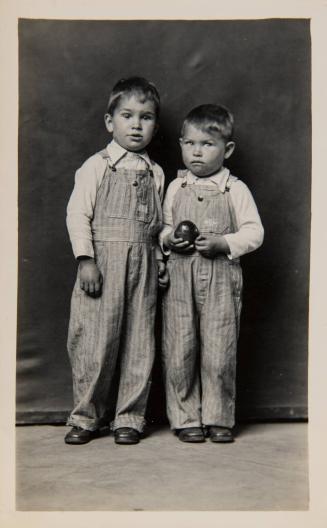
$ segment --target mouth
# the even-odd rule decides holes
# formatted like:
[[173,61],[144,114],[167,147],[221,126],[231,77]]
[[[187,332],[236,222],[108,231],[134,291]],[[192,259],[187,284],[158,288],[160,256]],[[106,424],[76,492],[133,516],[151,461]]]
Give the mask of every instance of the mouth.
[[127,136],[133,140],[142,140],[143,138],[144,137],[140,134],[129,134],[131,135]]
[[203,162],[199,160],[194,160],[196,161],[193,161],[192,160],[191,165],[200,165],[198,166],[204,165],[204,162]]

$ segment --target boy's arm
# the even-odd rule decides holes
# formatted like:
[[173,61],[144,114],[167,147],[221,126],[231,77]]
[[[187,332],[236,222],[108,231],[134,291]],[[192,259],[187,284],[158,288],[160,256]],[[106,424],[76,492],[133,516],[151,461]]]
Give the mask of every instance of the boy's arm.
[[[158,236],[158,245],[156,248],[156,258],[158,262],[164,261],[165,257],[169,254],[163,244],[163,233],[167,232],[167,227],[169,232],[171,232],[173,228],[164,225],[166,221],[165,217],[167,217],[168,219],[170,207],[168,207],[167,196],[169,196],[170,187],[169,185],[166,195],[165,200],[163,204],[163,226]],[[164,189],[164,185],[165,179],[163,171],[158,164],[154,164],[154,175],[156,187],[160,198],[160,201],[163,202]],[[165,209],[167,212],[166,214]]]
[[[156,163],[152,162],[153,164],[153,168],[154,180],[156,187],[160,200],[161,204],[163,201],[164,189],[165,177],[164,173],[161,167]],[[159,242],[159,234],[158,236],[158,240],[157,244],[155,248],[155,254],[157,262],[165,260],[164,259],[164,254],[163,254],[161,246]]]
[[163,227],[159,235],[159,243],[163,253],[168,256],[171,252],[165,242],[166,235],[172,233],[173,229],[173,222],[172,211],[173,199],[175,195],[176,191],[176,179],[170,183],[167,189],[165,197],[163,204]]
[[[153,166],[154,178],[155,183],[160,200],[161,204],[163,202],[164,186],[165,180],[165,176],[163,171],[161,167],[157,164],[153,162]],[[156,244],[155,251],[155,255],[156,259],[159,263],[164,261],[164,254],[162,250],[162,248],[159,242],[159,236],[158,234],[157,246]]]
[[79,274],[80,286],[89,296],[96,297],[101,294],[102,284],[102,276],[94,259],[93,236],[92,238],[91,223],[95,205],[97,190],[101,183],[105,167],[100,156],[94,156],[88,160],[84,164],[76,173],[75,178],[75,185],[67,207],[67,215],[66,222],[74,254],[79,263]]
[[163,228],[159,235],[159,243],[161,248],[164,255],[169,256],[171,250],[182,252],[186,252],[190,250],[193,245],[190,245],[189,242],[183,241],[183,239],[175,238],[174,233],[173,219],[172,210],[174,198],[176,193],[180,187],[181,183],[181,178],[177,178],[172,181],[168,187],[165,198],[163,206]]
[[153,162],[153,168],[154,180],[160,199],[161,202],[163,202],[164,188],[165,181],[165,177],[163,169],[156,163]]
[[252,195],[247,186],[242,181],[238,180],[231,185],[230,192],[230,196],[234,209],[238,229],[237,232],[225,235],[223,237],[227,243],[229,248],[228,256],[232,259],[239,257],[256,249],[261,246],[264,236],[264,231],[258,211]]
[[[165,262],[165,256],[162,250],[162,248],[159,242],[159,236],[155,250],[155,254],[158,266],[158,281],[159,287],[163,289],[167,288],[169,282],[169,278]],[[164,173],[162,169],[158,164],[154,164],[154,174],[155,184],[160,198],[161,204],[163,200],[165,178]]]
[[99,186],[105,169],[103,161],[99,156],[91,156],[75,174],[75,185],[67,206],[67,213],[66,222],[73,251],[75,258],[82,257],[94,257],[93,241],[91,229],[91,225],[97,192]]

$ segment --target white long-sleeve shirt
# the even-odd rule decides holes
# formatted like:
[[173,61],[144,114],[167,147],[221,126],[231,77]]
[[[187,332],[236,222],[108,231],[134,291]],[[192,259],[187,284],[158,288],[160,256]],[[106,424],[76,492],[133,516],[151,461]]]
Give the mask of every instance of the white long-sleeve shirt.
[[[264,231],[257,208],[251,193],[247,186],[240,180],[236,180],[230,187],[230,195],[232,203],[234,207],[237,226],[237,232],[223,235],[230,249],[228,256],[231,259],[237,258],[258,248],[262,244],[264,236]],[[171,182],[167,190],[163,207],[163,218],[164,226],[159,236],[160,243],[166,255],[170,251],[163,247],[163,240],[166,235],[171,232],[177,226],[173,226],[172,208],[175,195],[185,179],[178,177]],[[223,167],[216,173],[207,178],[199,178],[188,171],[186,175],[186,180],[187,184],[199,185],[204,184],[217,185],[223,193],[230,173],[227,168]]]
[[[93,241],[92,237],[91,226],[97,193],[105,173],[107,161],[98,153],[89,158],[75,174],[75,185],[67,207],[67,215],[66,222],[75,258],[82,256],[94,257]],[[110,158],[110,163],[118,168],[137,170],[144,170],[149,167],[152,169],[155,184],[161,201],[163,197],[164,183],[164,173],[160,166],[151,160],[146,152],[138,153],[129,152],[123,148],[113,140],[107,145],[106,149]]]

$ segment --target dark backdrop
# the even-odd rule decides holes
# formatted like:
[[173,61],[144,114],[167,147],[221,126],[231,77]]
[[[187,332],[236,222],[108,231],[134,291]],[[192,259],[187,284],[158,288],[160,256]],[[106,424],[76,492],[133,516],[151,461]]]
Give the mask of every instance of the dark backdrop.
[[[235,113],[237,148],[229,163],[231,170],[248,184],[255,198],[265,229],[265,242],[261,249],[242,258],[245,279],[244,306],[239,346],[237,415],[243,419],[266,419],[305,418],[307,414],[307,348],[310,212],[311,129],[310,120],[310,26],[308,20],[271,19],[247,21],[73,21],[19,20],[19,250],[18,348],[17,361],[17,419],[19,423],[30,422],[63,421],[72,404],[71,374],[66,351],[66,339],[70,299],[76,268],[65,226],[65,208],[73,186],[75,171],[85,159],[105,146],[108,140],[103,117],[110,88],[121,76],[142,75],[156,82],[162,98],[161,128],[149,152],[165,169],[167,185],[182,166],[178,142],[181,119],[194,106],[209,102],[226,104]],[[149,406],[149,420],[165,420],[159,345]],[[158,339],[160,334],[160,316],[157,327]]]

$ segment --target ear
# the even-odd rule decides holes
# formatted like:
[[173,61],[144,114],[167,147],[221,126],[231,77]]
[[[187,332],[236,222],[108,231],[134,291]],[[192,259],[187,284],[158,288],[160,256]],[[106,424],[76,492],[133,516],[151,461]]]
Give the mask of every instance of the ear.
[[156,121],[155,127],[153,132],[153,136],[155,136],[157,133],[159,129],[159,125]]
[[235,142],[231,141],[230,141],[226,143],[225,150],[224,158],[227,159],[231,156],[234,151],[235,147]]
[[182,148],[183,141],[183,139],[181,136],[179,139],[179,143]]
[[104,117],[105,124],[108,132],[110,133],[114,132],[113,131],[112,117],[111,114],[106,113]]

